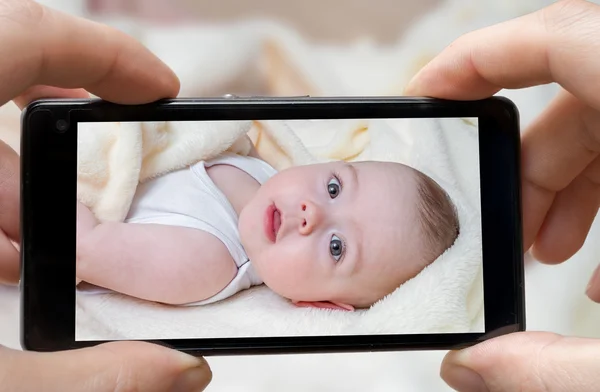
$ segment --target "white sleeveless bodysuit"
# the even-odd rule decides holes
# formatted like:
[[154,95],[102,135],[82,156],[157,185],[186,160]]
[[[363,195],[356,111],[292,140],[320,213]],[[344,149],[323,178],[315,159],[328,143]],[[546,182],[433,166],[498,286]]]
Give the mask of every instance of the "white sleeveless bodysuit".
[[[222,241],[229,251],[238,268],[236,276],[224,289],[212,297],[202,301],[186,304],[186,306],[209,304],[230,297],[238,292],[263,283],[255,272],[241,243],[238,228],[238,216],[229,201],[209,177],[206,169],[216,164],[226,164],[236,167],[250,175],[261,185],[276,173],[275,169],[260,159],[229,153],[225,153],[210,161],[202,161],[186,168],[168,173],[139,185],[125,222],[135,224],[160,224],[192,228],[206,231]],[[97,290],[88,290],[88,292],[100,292]]]

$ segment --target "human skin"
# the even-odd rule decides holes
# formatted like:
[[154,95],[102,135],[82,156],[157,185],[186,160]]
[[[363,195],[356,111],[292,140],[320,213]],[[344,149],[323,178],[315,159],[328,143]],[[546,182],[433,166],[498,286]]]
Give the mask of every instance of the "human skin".
[[[407,95],[422,95],[448,99],[467,100],[489,97],[503,88],[515,89],[555,82],[562,87],[561,92],[548,107],[525,131],[522,137],[522,188],[525,247],[540,261],[551,264],[561,263],[576,253],[583,245],[600,205],[600,54],[600,6],[581,0],[560,1],[534,13],[471,33],[459,38],[416,75],[405,91]],[[442,365],[441,374],[448,384],[459,391],[595,391],[600,383],[600,340],[584,339],[537,332],[525,332],[499,337],[464,350],[449,353]],[[584,289],[590,299],[600,303],[600,275],[597,268]]]
[[[21,108],[36,98],[54,97],[89,98],[88,91],[107,100],[124,104],[144,103],[178,95],[179,80],[164,64],[133,39],[113,29],[60,13],[28,0],[0,0],[0,106],[12,99]],[[2,389],[13,391],[63,391],[76,389],[80,391],[162,391],[177,388],[183,391],[202,391],[210,381],[212,376],[209,366],[202,358],[196,358],[154,344],[139,342],[114,342],[85,349],[52,353],[23,352],[0,346],[0,377]],[[19,277],[19,155],[4,142],[0,143],[0,284],[17,284]]]

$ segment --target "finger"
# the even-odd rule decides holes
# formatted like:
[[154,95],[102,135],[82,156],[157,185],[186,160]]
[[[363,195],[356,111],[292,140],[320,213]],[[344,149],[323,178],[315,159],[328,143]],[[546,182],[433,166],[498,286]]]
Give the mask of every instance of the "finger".
[[25,91],[19,96],[13,99],[13,101],[20,109],[24,109],[28,104],[35,100],[47,98],[81,98],[85,99],[90,97],[89,93],[83,89],[66,89],[49,86],[33,86]]
[[558,194],[536,238],[532,251],[533,256],[538,260],[547,263],[557,263],[565,261],[575,254],[584,244],[600,206],[600,158],[596,158],[594,162],[564,190]]
[[20,240],[19,225],[19,211],[20,161],[17,153],[9,146],[0,140],[0,284],[16,284],[19,279],[20,258],[19,253],[11,241],[18,243]]
[[117,342],[86,349],[53,353],[37,353],[0,349],[0,378],[3,382],[3,389],[17,392],[42,390],[48,392],[74,390],[85,392],[144,391],[152,392],[177,390],[184,391],[203,391],[211,380],[212,375],[208,364],[202,359],[195,358],[157,345],[139,342]]
[[405,94],[420,95],[451,99],[477,99],[491,96],[503,88],[521,88],[555,81],[593,107],[600,108],[600,97],[597,92],[597,84],[589,81],[600,79],[600,39],[600,6],[581,0],[558,2],[531,14],[467,34],[458,39],[421,70],[406,87]]
[[14,285],[18,283],[20,276],[20,256],[19,252],[3,232],[0,231],[0,284],[7,284]]
[[589,282],[587,287],[586,292],[589,298],[596,302],[600,303],[600,264],[594,272]]
[[[17,153],[0,140],[0,284],[16,284],[19,280],[20,254],[11,241],[19,243],[20,239],[19,204],[19,183],[20,161]],[[26,91],[20,96],[13,100],[21,109],[33,100],[47,97],[62,98],[84,98],[89,97],[88,93],[81,89],[62,89],[49,86],[34,86]]]
[[132,38],[112,28],[46,8],[30,0],[4,0],[0,5],[0,56],[3,60],[0,64],[0,105],[35,85],[46,85],[65,88],[82,88],[107,100],[122,103],[143,103],[178,95],[179,81],[170,69],[143,46]]
[[[522,137],[523,223],[524,241],[526,249],[530,247],[537,236],[558,192],[565,190],[600,154],[600,113],[586,105],[567,92],[563,92],[556,97],[551,104],[530,126],[524,133]],[[568,201],[577,201],[571,197],[580,197],[589,198],[593,196],[581,194],[590,190],[590,186],[580,184],[577,188],[567,192],[561,197],[562,203],[556,209],[559,213],[561,208],[566,208]],[[577,203],[568,207],[584,213],[590,213],[590,203]]]
[[548,333],[539,333],[527,332],[502,336],[461,351],[449,353],[442,363],[441,376],[448,384],[459,392],[468,391],[483,391],[498,392],[502,391],[573,392],[595,391],[600,383],[600,341],[592,339],[570,338]]
[[0,229],[12,240],[16,242],[20,242],[19,223],[19,216],[20,194],[19,190],[20,184],[20,160],[18,154],[8,145],[0,140]]

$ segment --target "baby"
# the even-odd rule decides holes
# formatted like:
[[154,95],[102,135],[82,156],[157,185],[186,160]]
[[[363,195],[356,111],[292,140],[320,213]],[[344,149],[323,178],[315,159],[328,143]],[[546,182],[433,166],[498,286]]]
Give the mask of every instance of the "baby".
[[77,250],[77,278],[91,284],[146,300],[175,305],[203,305],[224,299],[252,286],[262,284],[299,306],[352,310],[369,307],[415,276],[454,243],[459,228],[456,210],[446,192],[434,181],[419,171],[398,163],[370,162],[349,163],[337,162],[294,167],[278,173],[253,151],[249,157],[225,153],[213,160],[199,162],[189,167],[169,173],[139,185],[126,221],[122,223],[99,223],[87,207],[78,203]]

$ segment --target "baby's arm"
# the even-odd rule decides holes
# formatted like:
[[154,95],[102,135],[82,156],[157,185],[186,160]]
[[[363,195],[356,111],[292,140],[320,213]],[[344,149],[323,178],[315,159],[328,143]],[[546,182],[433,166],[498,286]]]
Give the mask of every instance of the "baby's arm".
[[237,268],[228,250],[219,239],[204,231],[188,228],[154,224],[112,223],[98,223],[88,208],[78,203],[77,252],[77,277],[89,283],[142,299],[171,304],[182,304],[204,300],[213,296],[227,286],[235,276]]

